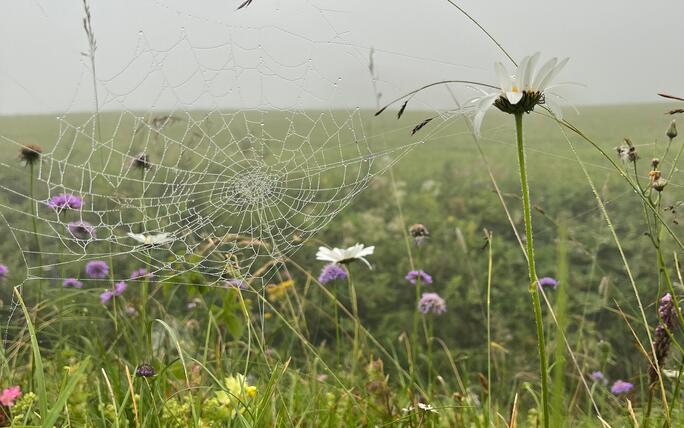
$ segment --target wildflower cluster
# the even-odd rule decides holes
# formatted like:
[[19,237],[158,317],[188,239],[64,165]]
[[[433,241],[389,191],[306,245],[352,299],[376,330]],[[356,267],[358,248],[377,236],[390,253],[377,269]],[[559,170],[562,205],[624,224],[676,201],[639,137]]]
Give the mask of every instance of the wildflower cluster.
[[266,288],[267,297],[271,301],[275,301],[281,299],[286,296],[288,290],[294,286],[294,282],[292,279],[288,279],[277,284],[269,284]]
[[250,404],[251,399],[257,395],[257,390],[255,386],[249,384],[246,377],[242,374],[237,374],[224,379],[223,389],[214,393],[214,397],[210,398],[204,404],[204,413],[211,422],[219,424],[210,426],[221,426],[225,425],[225,421],[230,420],[235,417],[238,413],[243,413]]
[[[655,358],[658,363],[658,367],[662,367],[669,352],[671,344],[671,333],[676,324],[676,316],[673,299],[671,293],[666,293],[660,300],[660,304],[658,311],[660,322],[655,330],[653,338],[653,346],[655,350]],[[658,372],[655,364],[651,364],[649,370],[650,381],[653,385],[658,379]]]

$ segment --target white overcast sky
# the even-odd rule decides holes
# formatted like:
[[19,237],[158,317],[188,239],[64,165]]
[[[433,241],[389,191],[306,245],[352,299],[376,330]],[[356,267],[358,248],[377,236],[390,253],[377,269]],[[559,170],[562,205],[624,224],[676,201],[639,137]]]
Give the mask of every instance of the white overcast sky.
[[[240,0],[91,0],[93,27],[99,45],[95,56],[101,109],[151,110],[221,108],[346,108],[375,106],[368,70],[368,53],[372,46],[384,101],[433,80],[468,79],[494,83],[493,62],[506,59],[483,33],[444,0],[256,0],[246,9],[235,11]],[[457,2],[499,40],[516,59],[539,50],[546,57],[555,56],[572,58],[559,79],[583,84],[564,91],[574,104],[654,102],[660,90],[684,96],[684,38],[681,31],[684,3],[680,0],[641,1],[609,0],[552,1],[548,0],[466,0]],[[94,104],[91,71],[88,58],[81,54],[89,49],[82,26],[83,8],[81,0],[4,0],[0,7],[0,114],[47,113],[92,110]],[[443,106],[450,102],[443,90],[427,93],[420,101],[427,108]]]

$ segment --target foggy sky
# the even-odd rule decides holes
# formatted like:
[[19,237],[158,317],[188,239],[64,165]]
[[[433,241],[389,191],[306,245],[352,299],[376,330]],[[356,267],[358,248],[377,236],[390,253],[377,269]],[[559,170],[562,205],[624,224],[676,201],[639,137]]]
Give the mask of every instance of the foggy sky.
[[[486,36],[445,0],[255,0],[250,7],[236,12],[237,0],[90,0],[97,46],[95,56],[100,108],[107,110],[150,110],[244,108],[347,108],[376,106],[368,67],[369,49],[374,48],[377,85],[385,101],[431,81],[447,79],[469,79],[494,83],[493,62],[507,59]],[[680,26],[684,13],[684,2],[673,0],[645,2],[610,0],[549,1],[469,0],[458,3],[492,33],[516,59],[540,50],[544,58],[555,56],[572,58],[559,79],[583,84],[566,88],[564,93],[574,105],[658,101],[656,93],[662,91],[684,96],[684,61]],[[80,0],[5,0],[0,7],[0,114],[90,111],[94,108],[92,79],[87,40],[82,27],[83,6]],[[417,102],[427,109],[450,106],[451,99],[442,89],[426,93]],[[467,88],[459,96],[468,97]]]

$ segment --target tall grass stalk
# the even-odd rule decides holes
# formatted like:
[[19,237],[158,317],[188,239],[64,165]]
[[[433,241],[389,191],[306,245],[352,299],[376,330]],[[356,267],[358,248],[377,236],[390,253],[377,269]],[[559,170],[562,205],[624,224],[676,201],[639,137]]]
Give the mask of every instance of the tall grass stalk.
[[492,349],[491,345],[492,341],[491,336],[491,291],[493,267],[493,238],[492,233],[486,231],[486,235],[488,250],[487,288],[486,295],[486,313],[487,335],[487,386],[488,390],[487,399],[487,421],[486,425],[491,427],[492,421],[492,386],[491,377]]
[[532,300],[536,326],[539,360],[540,366],[542,419],[544,428],[549,428],[548,378],[545,344],[542,313],[538,285],[538,280],[536,272],[532,228],[531,209],[527,176],[523,130],[523,118],[522,113],[515,114],[518,160],[523,202],[526,240],[527,254],[527,260],[530,283],[529,290],[532,296]]

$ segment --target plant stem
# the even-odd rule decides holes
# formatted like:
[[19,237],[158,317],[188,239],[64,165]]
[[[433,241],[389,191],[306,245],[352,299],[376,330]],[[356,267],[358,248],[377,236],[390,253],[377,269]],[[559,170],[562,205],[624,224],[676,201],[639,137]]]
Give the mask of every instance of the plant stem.
[[[34,195],[34,166],[32,162],[29,165],[29,172],[30,176],[29,183],[29,192],[31,212],[32,223],[35,242],[35,250],[38,257],[39,264],[42,268],[42,255],[39,238],[37,224],[36,201]],[[38,303],[42,298],[42,280],[39,280]]]
[[355,374],[356,363],[359,356],[359,333],[360,327],[359,323],[358,308],[357,298],[355,288],[350,269],[347,269],[348,275],[348,279],[350,298],[352,307],[353,323],[354,327],[353,344],[352,364],[351,369],[351,373],[353,377]]
[[523,202],[526,239],[528,268],[530,283],[529,290],[532,296],[532,300],[536,325],[539,357],[540,365],[541,389],[541,396],[543,427],[548,428],[549,424],[547,366],[542,314],[535,263],[532,229],[531,209],[527,177],[523,133],[523,118],[521,113],[515,115],[519,169]]

